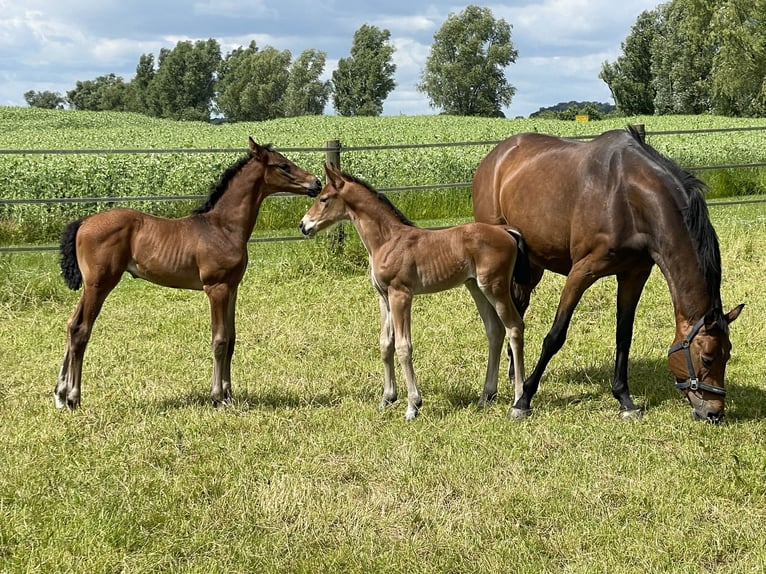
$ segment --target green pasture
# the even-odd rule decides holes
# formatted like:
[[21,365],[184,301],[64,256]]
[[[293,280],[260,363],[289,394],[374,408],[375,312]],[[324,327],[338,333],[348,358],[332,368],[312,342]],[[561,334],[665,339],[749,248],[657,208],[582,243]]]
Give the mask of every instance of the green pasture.
[[[621,422],[609,390],[613,357],[614,280],[602,280],[589,291],[576,312],[567,343],[546,371],[531,419],[519,422],[506,419],[512,391],[504,381],[497,402],[483,411],[476,408],[485,366],[484,332],[467,290],[457,290],[416,298],[413,313],[414,359],[425,401],[420,418],[405,424],[403,403],[379,412],[382,372],[378,351],[377,303],[355,238],[342,248],[328,249],[325,239],[251,245],[251,263],[239,292],[238,344],[233,363],[235,402],[219,410],[207,403],[212,365],[207,304],[202,293],[166,289],[126,277],[106,302],[85,359],[82,408],[74,413],[56,411],[51,396],[64,348],[65,323],[78,297],[62,285],[54,253],[0,255],[0,297],[4,343],[0,348],[0,573],[65,572],[109,573],[360,572],[611,572],[762,572],[766,559],[766,421],[765,359],[766,207],[756,204],[712,208],[711,213],[720,236],[724,268],[722,295],[727,309],[743,301],[747,307],[732,328],[733,354],[727,373],[727,426],[717,427],[691,421],[688,406],[673,387],[665,356],[674,328],[670,298],[663,277],[655,270],[639,306],[630,368],[632,393],[646,412],[641,422]],[[527,365],[533,366],[550,323],[563,280],[548,274],[538,288],[527,318]]]
[[[320,116],[221,125],[160,120],[134,114],[0,107],[0,150],[112,150],[116,153],[76,154],[0,154],[0,199],[92,198],[205,195],[224,170],[246,152],[248,136],[281,149],[309,148],[317,151],[286,152],[289,158],[320,176],[325,156],[322,148],[329,139],[342,142],[342,168],[367,180],[378,189],[470,182],[476,166],[497,142],[519,132],[534,131],[566,136],[590,136],[631,123],[645,125],[647,132],[733,128],[766,126],[763,119],[704,116],[631,117],[584,123],[537,119],[515,120],[442,116],[355,118]],[[766,130],[649,136],[650,143],[685,167],[716,166],[762,162],[766,156]],[[112,203],[94,201],[85,204],[0,204],[0,245],[55,244],[66,221],[111,207]],[[414,219],[471,218],[470,191],[464,188],[439,188],[428,191],[397,192],[398,205]],[[766,194],[766,168],[704,171],[698,175],[711,186],[710,198]],[[292,228],[307,206],[302,199],[283,198],[265,203],[255,232],[272,233]],[[186,215],[199,202],[191,201],[150,203],[129,200],[125,205],[171,217]],[[488,142],[481,145],[395,149],[357,149],[367,147],[462,142]],[[232,150],[226,153],[182,153],[188,150]],[[144,153],[117,153],[121,150],[148,150]],[[173,153],[150,153],[166,149],[178,150]]]

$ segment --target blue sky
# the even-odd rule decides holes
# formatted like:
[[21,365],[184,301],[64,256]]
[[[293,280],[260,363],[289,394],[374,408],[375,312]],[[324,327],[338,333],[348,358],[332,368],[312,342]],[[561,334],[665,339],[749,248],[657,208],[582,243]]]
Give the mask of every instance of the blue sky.
[[[294,58],[309,47],[327,52],[326,78],[330,77],[340,58],[348,57],[354,32],[364,23],[391,31],[397,86],[384,103],[384,115],[416,115],[437,113],[415,86],[419,80],[435,34],[450,13],[458,14],[470,3],[350,0],[188,0],[119,0],[0,0],[0,105],[25,106],[24,92],[51,90],[65,95],[80,80],[89,80],[112,72],[130,81],[142,53],[158,54],[161,48],[173,48],[178,41],[215,39],[220,43],[223,56],[239,46],[246,46],[254,39],[259,47],[272,46],[281,50],[290,50]],[[604,61],[613,62],[620,53],[620,46],[641,12],[655,8],[659,3],[649,0],[532,0],[481,4],[512,26],[512,40],[519,59],[505,70],[508,80],[517,90],[511,105],[505,111],[507,117],[524,116],[562,101],[585,100],[612,102],[608,88],[597,76]]]

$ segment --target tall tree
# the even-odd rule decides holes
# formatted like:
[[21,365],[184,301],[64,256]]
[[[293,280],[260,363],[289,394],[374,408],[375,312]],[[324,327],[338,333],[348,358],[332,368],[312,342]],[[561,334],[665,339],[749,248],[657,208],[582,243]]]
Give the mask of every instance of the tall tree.
[[311,49],[303,51],[290,67],[289,79],[284,99],[284,111],[286,116],[291,117],[307,115],[322,115],[329,98],[331,90],[331,83],[320,79],[325,67],[326,57],[326,52]]
[[333,96],[333,104],[336,111],[343,116],[379,116],[383,110],[383,103],[396,86],[394,79],[396,65],[391,61],[395,49],[390,43],[390,31],[365,24],[355,31],[350,56],[339,60],[338,67],[332,74]]
[[502,116],[502,107],[510,105],[516,89],[507,82],[504,68],[516,60],[517,52],[513,47],[511,36],[511,26],[502,19],[496,20],[489,8],[469,5],[459,15],[451,14],[434,36],[434,41],[417,89],[427,95],[432,107],[439,108],[449,114],[469,116]]
[[142,113],[146,115],[155,116],[159,115],[159,110],[154,107],[150,91],[152,82],[155,76],[154,57],[152,54],[142,54],[136,69],[136,74],[129,84],[127,104],[128,111]]
[[711,74],[714,111],[720,114],[734,116],[766,116],[766,0],[727,0],[716,11],[711,23],[712,37],[717,47],[713,60]]
[[63,109],[64,105],[66,101],[60,93],[48,91],[39,92],[31,90],[24,93],[24,99],[30,107],[49,109]]
[[157,71],[151,83],[149,96],[152,109],[161,117],[182,120],[209,121],[214,93],[214,75],[221,59],[220,46],[216,40],[210,39],[206,41],[198,41],[194,43],[187,41],[178,42],[174,50],[162,49],[159,54]]
[[713,56],[716,49],[710,34],[710,23],[716,8],[715,3],[708,0],[673,0],[670,2],[659,6],[660,16],[658,31],[652,47],[652,85],[656,94],[654,102],[655,112],[659,114],[698,114],[712,112],[712,94],[710,77]]
[[652,48],[657,32],[659,13],[655,10],[642,12],[631,29],[631,33],[621,45],[622,53],[613,64],[604,61],[599,77],[608,85],[618,110],[627,115],[653,114],[655,93],[652,80]]
[[94,80],[76,81],[76,88],[67,92],[67,100],[72,108],[78,110],[103,111],[126,111],[127,86],[121,77],[112,73],[98,77]]
[[220,65],[217,86],[216,108],[230,121],[258,121],[284,117],[284,98],[288,85],[291,54],[288,50],[281,51],[269,46],[260,51],[253,40],[247,48],[238,48],[229,54]]

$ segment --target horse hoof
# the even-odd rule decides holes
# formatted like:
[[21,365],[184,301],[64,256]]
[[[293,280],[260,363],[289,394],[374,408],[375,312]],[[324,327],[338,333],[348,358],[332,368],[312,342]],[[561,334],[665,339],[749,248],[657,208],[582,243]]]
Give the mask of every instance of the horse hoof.
[[405,421],[413,421],[415,420],[418,413],[417,409],[412,408],[408,407],[405,414]]
[[61,398],[57,393],[54,393],[53,398],[54,396],[54,403],[56,408],[58,409],[62,409],[66,407],[67,405],[66,400]]
[[514,407],[510,409],[508,414],[508,418],[514,420],[522,420],[528,418],[531,414],[531,409],[522,409]]
[[619,412],[619,415],[622,420],[632,420],[637,421],[642,419],[643,414],[641,410],[637,409],[633,409],[631,410],[624,410]]

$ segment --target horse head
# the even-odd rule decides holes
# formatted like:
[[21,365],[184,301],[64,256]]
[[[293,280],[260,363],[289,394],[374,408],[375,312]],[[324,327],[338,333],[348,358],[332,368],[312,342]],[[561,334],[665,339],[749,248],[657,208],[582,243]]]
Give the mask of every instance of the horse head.
[[720,309],[712,311],[690,326],[685,335],[678,333],[668,352],[668,365],[676,380],[676,387],[684,393],[692,406],[692,418],[718,424],[723,420],[726,394],[724,383],[725,368],[730,357],[731,347],[729,336],[729,326],[739,315],[744,305],[740,304],[725,315]]

